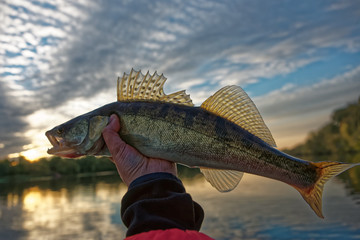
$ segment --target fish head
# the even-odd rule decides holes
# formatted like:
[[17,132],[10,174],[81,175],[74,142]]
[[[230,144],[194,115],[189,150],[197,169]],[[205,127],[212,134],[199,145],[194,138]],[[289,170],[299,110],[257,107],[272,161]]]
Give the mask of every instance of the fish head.
[[109,118],[108,116],[92,115],[82,115],[71,120],[53,128],[45,133],[48,139],[53,146],[52,148],[48,149],[48,153],[54,155],[71,158],[73,158],[85,155],[107,155],[102,153],[108,152],[106,145],[102,137],[102,131],[106,126],[108,124]]

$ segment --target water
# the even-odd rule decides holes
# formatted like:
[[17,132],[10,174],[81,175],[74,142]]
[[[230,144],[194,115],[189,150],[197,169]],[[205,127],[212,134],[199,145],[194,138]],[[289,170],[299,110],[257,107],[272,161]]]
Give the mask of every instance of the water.
[[[216,239],[360,239],[360,206],[359,199],[360,193],[356,187],[360,180],[357,168],[328,183],[325,188],[323,206],[325,219],[320,219],[316,216],[297,192],[286,184],[268,179],[251,175],[245,175],[238,187],[231,193],[220,193],[215,190],[201,177],[183,180],[187,190],[198,203],[204,208],[205,218],[201,231]],[[22,239],[27,240],[38,239],[122,239],[125,235],[126,229],[122,223],[120,216],[120,201],[126,191],[126,187],[119,179],[118,175],[81,178],[69,178],[49,181],[6,184],[0,184],[0,239]]]

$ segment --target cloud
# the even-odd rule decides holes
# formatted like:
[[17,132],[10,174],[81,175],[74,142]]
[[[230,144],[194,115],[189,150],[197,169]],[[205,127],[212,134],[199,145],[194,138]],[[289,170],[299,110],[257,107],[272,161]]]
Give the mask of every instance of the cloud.
[[[76,100],[85,102],[89,99],[100,102],[99,98],[103,93],[114,92],[116,77],[131,68],[162,72],[169,78],[168,83],[165,87],[166,93],[186,88],[198,105],[219,88],[229,84],[251,85],[267,79],[288,74],[327,58],[331,49],[341,52],[359,52],[360,42],[358,18],[359,5],[349,2],[350,6],[337,6],[334,2],[320,1],[316,9],[303,2],[284,1],[276,3],[260,1],[242,2],[194,1],[187,3],[180,1],[138,1],[134,2],[109,0],[100,2],[94,1],[67,2],[56,0],[51,2],[14,0],[0,3],[0,7],[5,10],[2,23],[4,31],[0,33],[0,82],[2,86],[0,94],[5,102],[12,102],[16,97],[16,104],[1,105],[4,125],[9,122],[20,129],[31,126],[40,131],[40,127],[32,126],[27,117],[41,110],[47,113],[66,107],[71,110]],[[29,144],[29,140],[18,143],[14,134],[14,146]],[[9,115],[15,109],[23,114]],[[7,139],[6,150],[11,141]],[[0,143],[4,142],[2,135]]]
[[26,116],[27,112],[23,110],[21,106],[17,105],[15,100],[9,97],[5,94],[10,90],[0,81],[0,118],[0,127],[1,131],[0,140],[0,154],[2,157],[14,152],[17,152],[22,149],[22,146],[29,143],[30,139],[24,136],[23,134],[27,129],[27,123],[23,119],[24,116]]
[[286,85],[282,88],[271,92],[263,96],[257,97],[253,99],[260,111],[269,127],[277,136],[281,141],[278,145],[281,147],[286,147],[291,146],[305,139],[309,131],[317,129],[326,123],[334,110],[343,107],[348,103],[354,102],[359,98],[360,80],[360,65],[343,74],[330,79],[324,79],[320,82],[313,85],[300,87],[293,85]]
[[286,117],[291,115],[309,112],[315,112],[320,109],[329,108],[333,109],[341,106],[350,101],[355,101],[359,95],[360,83],[360,66],[359,66],[343,74],[330,79],[324,79],[320,82],[313,85],[301,87],[296,87],[296,85],[287,85],[282,88],[260,97],[255,98],[263,108],[263,112],[270,115],[274,113],[275,108],[277,108],[276,116]]
[[[204,82],[213,81],[218,87],[224,85],[223,79],[232,83],[254,83],[259,77],[270,77],[291,72],[320,58],[310,54],[320,47],[334,47],[351,44],[346,35],[354,29],[354,24],[335,31],[323,23],[311,24],[310,19],[296,13],[301,11],[287,5],[289,14],[275,9],[274,5],[264,6],[274,10],[271,14],[258,19],[251,13],[259,6],[255,4],[249,6],[237,5],[233,6],[222,4],[210,3],[203,5],[197,3],[187,6],[177,2],[164,2],[160,1],[155,4],[157,8],[145,2],[141,4],[116,4],[109,0],[107,4],[99,5],[89,18],[84,21],[84,26],[77,34],[77,38],[58,51],[66,58],[66,62],[59,62],[54,64],[54,68],[60,71],[54,76],[54,70],[49,76],[43,75],[42,79],[59,79],[58,83],[47,88],[44,94],[55,95],[57,99],[69,99],[77,96],[86,81],[90,91],[94,88],[98,91],[112,86],[113,74],[123,70],[128,71],[131,67],[156,69],[169,75],[176,76],[176,82],[182,81],[181,76],[191,82],[193,78],[198,78],[198,74],[204,75]],[[186,17],[180,17],[181,21],[175,24],[173,18],[180,14],[176,12],[187,13]],[[277,20],[280,24],[276,25],[268,20],[278,14],[283,18]],[[278,31],[283,33],[282,37],[274,38]],[[290,14],[294,21],[284,21]],[[202,66],[212,71],[198,71]],[[300,4],[300,9],[305,9],[305,5]],[[237,14],[237,10],[241,10],[243,14]],[[221,75],[216,75],[217,71],[221,71]],[[96,73],[100,78],[93,78]],[[214,4],[218,7],[214,11]],[[87,39],[85,42],[78,39]],[[345,21],[340,21],[339,25]]]
[[344,1],[340,2],[337,2],[333,3],[325,9],[328,11],[331,11],[342,10],[346,8],[351,7],[351,4],[348,3],[350,2]]
[[[33,136],[27,134],[30,126],[27,120],[27,116],[41,107],[41,96],[38,91],[41,87],[41,81],[36,76],[39,72],[47,68],[48,63],[52,61],[53,55],[58,46],[59,42],[66,37],[65,31],[62,27],[65,21],[70,22],[71,16],[61,9],[61,7],[54,9],[40,5],[32,1],[25,1],[16,0],[1,2],[0,7],[3,11],[2,20],[3,31],[0,32],[0,130],[0,144],[1,146],[0,157],[3,157],[10,153],[15,153],[21,151],[33,141]],[[81,11],[77,11],[77,15],[81,15]],[[78,16],[77,19],[82,18]]]

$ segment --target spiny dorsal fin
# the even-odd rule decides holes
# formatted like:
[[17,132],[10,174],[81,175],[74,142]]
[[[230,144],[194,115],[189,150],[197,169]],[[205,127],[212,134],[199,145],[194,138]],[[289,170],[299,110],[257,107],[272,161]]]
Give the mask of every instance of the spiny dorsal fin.
[[156,72],[151,76],[148,71],[144,76],[140,71],[134,71],[133,68],[129,74],[124,73],[122,78],[118,77],[117,90],[117,101],[154,101],[167,102],[185,105],[190,106],[194,106],[190,97],[190,96],[185,93],[185,90],[166,95],[163,90],[164,83],[168,79],[163,76],[163,74],[159,75]]
[[255,105],[246,93],[241,87],[232,85],[234,86],[227,86],[219,90],[213,95],[206,100],[206,101],[202,103],[201,108],[205,109],[234,123],[240,126],[244,129],[258,137],[270,145],[275,147],[276,144],[269,130],[265,124],[258,110]]
[[243,175],[243,172],[236,171],[234,170],[224,170],[205,168],[200,168],[200,170],[204,176],[207,181],[220,192],[228,192],[232,190],[237,186],[241,179]]

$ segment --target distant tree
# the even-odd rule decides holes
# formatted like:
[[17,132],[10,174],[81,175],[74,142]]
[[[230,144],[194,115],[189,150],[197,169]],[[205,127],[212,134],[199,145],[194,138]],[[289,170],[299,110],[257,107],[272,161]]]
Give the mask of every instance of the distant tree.
[[306,142],[297,146],[292,149],[286,149],[285,151],[293,155],[310,155],[333,154],[342,154],[360,152],[360,96],[358,101],[334,112],[330,123],[326,124],[325,126],[314,132],[310,133]]
[[30,164],[29,174],[31,175],[38,176],[46,176],[51,174],[50,166],[50,162],[45,158],[41,158],[43,159],[39,159],[38,161],[32,162]]
[[8,175],[10,170],[9,171],[10,167],[10,161],[7,159],[3,159],[5,160],[1,160],[0,163],[0,177],[2,176],[6,176]]
[[58,173],[63,175],[67,175],[76,174],[80,172],[80,168],[78,164],[76,163],[74,159],[66,159],[59,157],[54,157],[50,159],[50,170],[55,173]]
[[79,166],[81,174],[82,173],[91,172],[95,172],[96,170],[96,161],[97,161],[96,157],[92,156],[87,156],[79,159],[77,159],[77,163]]
[[115,164],[112,162],[111,162],[109,158],[105,157],[100,157],[102,158],[97,158],[97,159],[96,163],[95,168],[97,172],[106,171],[115,171],[117,170]]
[[30,162],[26,160],[22,155],[15,160],[14,159],[11,165],[10,172],[10,173],[14,175],[27,175],[30,171]]

